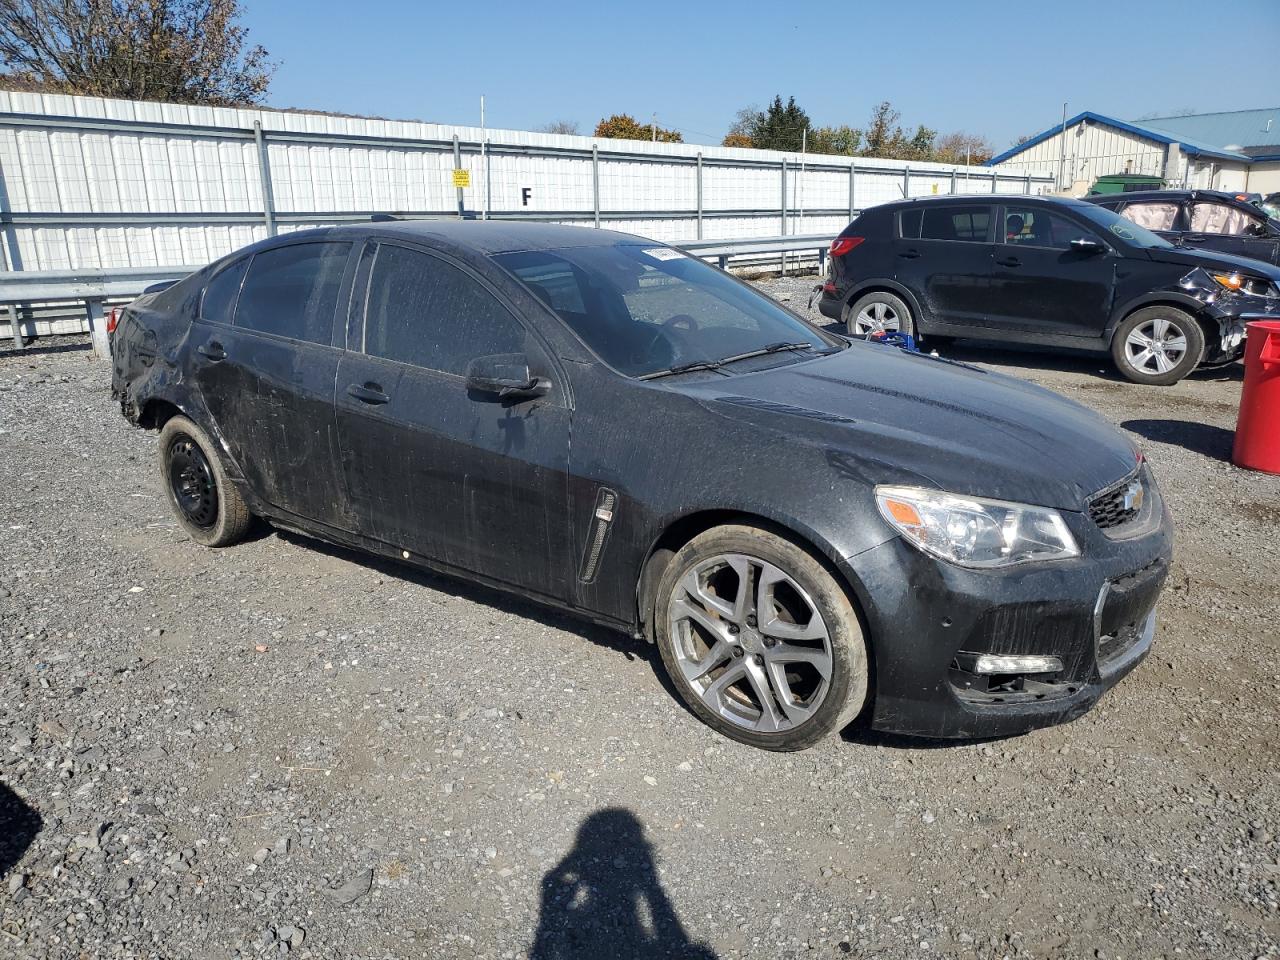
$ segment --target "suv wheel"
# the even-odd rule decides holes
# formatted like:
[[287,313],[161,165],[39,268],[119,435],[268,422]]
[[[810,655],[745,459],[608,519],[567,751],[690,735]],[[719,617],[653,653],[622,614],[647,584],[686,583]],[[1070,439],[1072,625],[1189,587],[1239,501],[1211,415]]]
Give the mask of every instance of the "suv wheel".
[[1203,358],[1205,347],[1203,332],[1194,318],[1187,312],[1174,307],[1155,306],[1137,310],[1124,320],[1116,330],[1112,340],[1112,357],[1119,371],[1128,379],[1137,383],[1155,385],[1169,385],[1181,380],[1197,367]]
[[655,621],[658,646],[667,671],[684,700],[698,717],[724,735],[752,746],[781,751],[801,750],[851,722],[865,702],[868,679],[867,651],[860,624],[847,596],[826,568],[806,551],[778,535],[753,527],[733,525],[714,528],[694,538],[672,557],[659,586]]
[[896,295],[876,290],[861,297],[846,309],[845,316],[848,334],[853,337],[864,338],[870,334],[884,332],[901,332],[905,334],[914,334],[914,327],[910,311],[906,303]]
[[212,442],[204,431],[186,417],[174,416],[165,423],[160,435],[160,479],[179,523],[192,540],[205,546],[216,547],[231,545],[243,539],[253,519],[244,501],[227,476]]

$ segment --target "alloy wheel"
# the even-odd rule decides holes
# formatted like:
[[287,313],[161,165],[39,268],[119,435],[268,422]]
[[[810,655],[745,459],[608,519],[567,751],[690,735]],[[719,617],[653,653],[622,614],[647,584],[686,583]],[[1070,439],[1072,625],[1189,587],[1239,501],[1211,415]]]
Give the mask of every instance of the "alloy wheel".
[[901,319],[893,306],[885,302],[872,302],[863,307],[855,317],[853,333],[858,336],[866,336],[873,333],[895,332],[901,330]]
[[1188,348],[1187,337],[1179,324],[1164,318],[1157,317],[1137,325],[1128,335],[1125,342],[1125,355],[1131,366],[1141,372],[1151,374],[1162,374],[1170,372],[1182,361]]
[[778,733],[798,727],[813,717],[829,691],[834,664],[830,633],[822,615],[804,588],[783,569],[759,558],[741,554],[722,554],[696,564],[676,583],[668,608],[670,634],[681,677],[709,709],[737,726],[758,733]]

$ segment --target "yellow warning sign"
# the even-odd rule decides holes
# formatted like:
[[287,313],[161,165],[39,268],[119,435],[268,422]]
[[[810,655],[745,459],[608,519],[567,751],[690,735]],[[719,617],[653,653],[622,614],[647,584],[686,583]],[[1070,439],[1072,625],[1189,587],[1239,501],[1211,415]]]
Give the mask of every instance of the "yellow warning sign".
[[453,185],[457,188],[469,188],[471,185],[471,180],[470,171],[465,169],[453,169]]

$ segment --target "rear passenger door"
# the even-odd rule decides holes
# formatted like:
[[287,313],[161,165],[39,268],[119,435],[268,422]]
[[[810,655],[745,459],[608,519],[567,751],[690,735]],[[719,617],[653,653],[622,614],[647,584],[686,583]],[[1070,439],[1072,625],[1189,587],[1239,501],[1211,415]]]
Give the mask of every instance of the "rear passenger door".
[[916,296],[925,314],[923,329],[928,332],[931,320],[952,327],[982,327],[988,324],[992,263],[993,205],[984,203],[952,204],[923,203],[900,213],[900,237],[895,242],[897,266],[895,277]]
[[342,529],[351,527],[339,463],[332,395],[340,352],[332,343],[340,295],[347,287],[352,243],[300,242],[263,250],[234,263],[215,275],[206,286],[191,337],[190,372],[212,418],[212,427],[221,438],[251,489],[267,504],[290,515]]
[[[353,298],[348,350],[338,369],[336,407],[344,473],[363,533],[395,548],[555,599],[570,600],[573,579],[569,572],[568,462],[570,415],[567,384],[540,340],[477,274],[438,251],[397,242],[379,242],[366,249],[356,283],[365,296]],[[497,355],[526,357],[531,373],[551,380],[551,392],[532,400],[502,401],[491,394],[469,393],[464,375],[473,359]]]

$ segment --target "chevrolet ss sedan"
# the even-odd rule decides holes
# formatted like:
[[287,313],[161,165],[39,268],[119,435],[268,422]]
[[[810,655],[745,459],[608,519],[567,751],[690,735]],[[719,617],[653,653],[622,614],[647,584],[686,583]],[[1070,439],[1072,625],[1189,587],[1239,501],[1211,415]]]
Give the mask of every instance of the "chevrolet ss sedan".
[[190,539],[213,548],[235,544],[258,518],[282,528],[505,590],[653,642],[689,710],[723,735],[768,750],[800,750],[857,719],[881,731],[950,738],[1013,734],[1080,716],[1148,653],[1172,549],[1171,521],[1149,467],[1132,441],[1087,409],[1027,383],[957,363],[826,333],[725,272],[663,244],[604,230],[529,224],[419,221],[374,223],[292,233],[249,246],[126,308],[112,337],[113,388],[129,421],[159,432],[159,482]]

